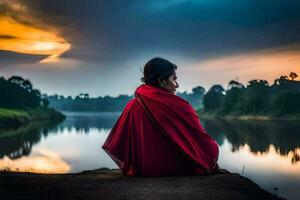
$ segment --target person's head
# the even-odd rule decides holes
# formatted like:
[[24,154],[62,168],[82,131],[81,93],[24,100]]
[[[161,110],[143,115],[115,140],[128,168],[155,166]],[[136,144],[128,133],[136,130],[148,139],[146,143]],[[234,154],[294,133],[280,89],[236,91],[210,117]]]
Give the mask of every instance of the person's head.
[[150,60],[145,64],[143,74],[144,75],[141,80],[146,84],[154,86],[159,88],[163,88],[169,92],[174,93],[175,93],[177,87],[179,87],[179,86],[176,80],[177,78],[175,70],[178,69],[176,65],[167,60],[162,58],[157,57]]

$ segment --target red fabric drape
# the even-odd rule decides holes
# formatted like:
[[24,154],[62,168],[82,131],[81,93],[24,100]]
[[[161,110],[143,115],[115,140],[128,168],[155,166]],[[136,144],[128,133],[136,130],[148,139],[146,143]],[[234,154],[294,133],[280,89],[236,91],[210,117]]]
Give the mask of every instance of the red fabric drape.
[[201,124],[197,114],[190,104],[180,97],[161,89],[149,85],[143,84],[136,89],[135,94],[135,98],[128,103],[111,131],[102,147],[116,163],[122,171],[124,175],[135,176],[157,176],[180,175],[193,175],[209,173],[213,170],[217,162],[219,152],[219,148],[215,140],[211,138]]

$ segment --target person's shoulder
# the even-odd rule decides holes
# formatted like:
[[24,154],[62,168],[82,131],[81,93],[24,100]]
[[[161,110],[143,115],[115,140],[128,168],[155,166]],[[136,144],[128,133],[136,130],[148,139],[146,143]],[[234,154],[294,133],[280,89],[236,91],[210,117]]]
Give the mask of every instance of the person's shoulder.
[[127,104],[128,105],[136,105],[138,103],[136,98],[135,97],[131,99],[130,99]]
[[176,99],[176,100],[188,105],[190,105],[190,103],[185,99],[178,95],[174,94],[173,98]]
[[139,105],[139,104],[136,98],[131,99],[127,104],[126,103],[125,109],[134,109],[138,107]]

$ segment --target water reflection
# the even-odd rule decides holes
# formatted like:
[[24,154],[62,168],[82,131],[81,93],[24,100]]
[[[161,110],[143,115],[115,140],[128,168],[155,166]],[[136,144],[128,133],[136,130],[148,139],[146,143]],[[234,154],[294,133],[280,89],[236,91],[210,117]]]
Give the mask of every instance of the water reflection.
[[236,120],[232,121],[216,120],[203,120],[204,125],[209,134],[213,136],[221,146],[226,138],[228,140],[232,147],[231,151],[234,152],[239,151],[241,147],[248,145],[250,152],[255,154],[262,153],[268,153],[270,150],[270,145],[274,146],[274,151],[279,154],[285,156],[291,155],[290,158],[290,162],[293,164],[299,162],[300,157],[299,151],[296,149],[300,147],[300,125],[299,121],[240,121]]
[[[300,125],[299,121],[240,121],[236,120],[232,121],[216,120],[201,120],[208,133],[215,138],[221,147],[226,139],[231,144],[231,152],[238,152],[247,145],[250,152],[256,155],[261,154],[265,154],[270,152],[270,147],[272,147],[276,153],[290,158],[290,164],[297,164],[300,160],[300,154],[298,149],[300,148]],[[120,113],[86,113],[64,112],[68,117],[64,122],[59,124],[55,123],[34,123],[28,126],[15,129],[0,129],[0,159],[6,156],[10,159],[15,159],[30,155],[33,146],[39,143],[42,138],[46,138],[50,135],[53,136],[64,133],[71,133],[89,135],[90,131],[93,130],[97,132],[104,130],[108,132],[112,127],[118,118]]]
[[22,127],[15,129],[0,129],[0,159],[6,156],[12,159],[16,159],[30,154],[33,145],[39,143],[42,137],[47,138],[49,134],[54,135],[65,132],[66,131],[71,133],[74,128],[76,133],[81,134],[83,133],[88,135],[91,129],[95,128],[100,131],[102,129],[110,130],[113,125],[117,119],[120,113],[109,112],[107,113],[86,113],[64,112],[68,117],[63,123],[47,122],[36,122],[24,127]]
[[65,112],[67,117],[63,123],[49,123],[45,122],[33,123],[27,126],[16,129],[0,129],[0,169],[7,169],[16,171],[27,171],[47,173],[56,172],[54,173],[73,172],[78,172],[86,169],[97,168],[103,165],[111,167],[116,167],[114,163],[110,161],[100,147],[105,140],[110,129],[121,114],[116,112],[102,113],[87,113]]
[[29,155],[32,149],[33,145],[38,144],[42,137],[47,137],[49,133],[50,130],[57,126],[57,123],[53,122],[35,122],[31,124],[24,127],[20,127],[16,129],[0,129],[0,158],[2,158],[6,156],[10,159],[15,159],[23,157],[21,156],[25,156]]
[[33,172],[38,173],[63,173],[70,172],[71,166],[63,160],[62,159],[56,152],[48,150],[49,149],[42,149],[37,152],[33,154],[29,157],[24,157],[16,159],[12,159],[8,157],[4,157],[4,158],[0,160],[0,169],[7,169],[13,171]]
[[62,112],[69,117],[61,124],[57,127],[62,133],[66,128],[69,132],[74,128],[75,128],[76,132],[79,133],[89,134],[90,129],[91,129],[95,128],[99,130],[104,129],[109,130],[107,129],[111,129],[118,118],[120,114],[120,112],[82,112],[84,113],[76,112]]
[[220,146],[220,155],[219,162],[221,166],[233,172],[239,173],[249,178],[257,183],[265,189],[280,196],[290,199],[298,199],[300,184],[300,164],[299,160],[300,150],[300,135],[299,131],[300,125],[299,121],[237,121],[209,120],[202,120],[205,128],[217,141]]
[[[121,113],[82,113],[66,112],[67,117],[64,122],[59,124],[37,123],[29,126],[11,130],[0,130],[0,168],[9,168],[12,170],[41,172],[45,173],[78,172],[103,167],[116,168],[117,166],[101,148],[102,145],[106,139],[110,130],[118,118]],[[220,146],[220,165],[228,170],[242,174],[253,180],[265,189],[291,199],[297,199],[297,192],[300,187],[300,125],[299,121],[237,121],[209,120],[201,120],[208,133],[215,138]],[[279,189],[274,191],[274,187]]]

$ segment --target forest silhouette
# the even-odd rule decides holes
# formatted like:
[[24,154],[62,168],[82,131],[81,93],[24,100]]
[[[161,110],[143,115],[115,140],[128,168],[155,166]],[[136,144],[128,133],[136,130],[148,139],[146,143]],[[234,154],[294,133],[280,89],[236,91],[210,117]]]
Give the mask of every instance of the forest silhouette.
[[[204,87],[200,86],[194,87],[191,93],[185,92],[177,92],[176,94],[187,100],[195,109],[199,109],[204,112],[213,113],[221,115],[265,114],[296,114],[300,113],[300,81],[296,81],[297,73],[291,72],[289,76],[282,76],[274,81],[271,85],[265,80],[250,80],[246,86],[235,80],[231,80],[228,84],[228,89],[226,90],[219,84],[214,85],[206,92]],[[74,98],[70,96],[66,97],[62,95],[52,95],[42,94],[38,89],[34,89],[30,81],[19,76],[13,76],[6,80],[3,76],[0,79],[0,108],[16,108],[20,109],[24,108],[47,107],[49,106],[58,110],[75,111],[121,111],[133,96],[123,94],[116,97],[106,96],[102,97],[92,98],[86,93],[81,93]]]
[[266,80],[252,80],[245,86],[240,82],[233,80],[228,83],[228,90],[226,90],[220,85],[213,85],[204,96],[203,103],[203,112],[212,112],[221,115],[233,115],[256,114],[273,114],[277,115],[284,114],[295,114],[300,112],[300,81],[296,81],[297,73],[291,72],[289,76],[282,76],[279,78],[274,80],[274,82],[271,86]]
[[11,108],[20,109],[25,108],[48,107],[49,103],[47,99],[43,98],[40,91],[37,89],[33,88],[33,86],[30,80],[26,79],[26,80],[23,78],[19,76],[13,76],[6,80],[4,77],[0,77],[0,107],[3,108]]
[[[82,93],[73,98],[71,96],[65,97],[62,95],[51,95],[46,97],[52,107],[59,110],[72,111],[122,111],[125,106],[133,97],[133,95],[125,95],[123,94],[116,97],[107,96],[94,98],[90,98],[88,93]],[[191,103],[195,109],[199,109],[202,105],[202,101],[205,89],[200,86],[193,88],[191,93],[186,92],[178,93],[177,94]]]

